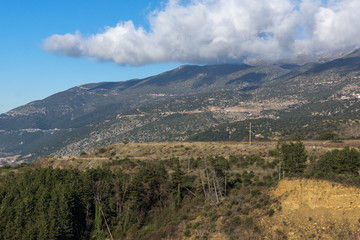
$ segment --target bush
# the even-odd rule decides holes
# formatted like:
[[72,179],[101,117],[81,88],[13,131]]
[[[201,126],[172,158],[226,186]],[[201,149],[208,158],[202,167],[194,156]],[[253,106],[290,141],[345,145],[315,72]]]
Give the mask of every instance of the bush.
[[245,220],[245,224],[249,226],[251,226],[253,223],[253,218],[249,217],[248,216]]
[[243,211],[244,216],[245,215],[248,215],[250,211],[250,210],[247,206]]
[[238,182],[236,183],[235,183],[234,187],[239,190],[240,188],[241,190],[242,184],[243,183]]
[[218,213],[217,215],[216,211],[209,211],[208,213],[208,217],[209,217],[211,221],[216,221],[218,217]]
[[343,174],[344,175],[349,174],[358,177],[358,172],[360,168],[360,154],[357,150],[348,148],[350,147],[346,147],[342,150],[336,149],[332,151],[328,152],[320,158],[316,164],[314,172],[314,176],[323,176],[327,177],[335,175]]
[[196,229],[201,225],[200,222],[195,222],[193,226],[193,229]]
[[273,150],[269,150],[268,155],[271,157],[278,157],[279,155],[279,153],[277,149],[271,149]]
[[229,217],[230,216],[232,215],[232,211],[230,210],[228,210],[225,215]]
[[333,140],[338,138],[338,134],[331,132],[323,132],[325,133],[321,133],[316,139],[317,140]]
[[270,209],[268,212],[268,214],[271,218],[275,212],[274,209]]
[[261,194],[261,191],[258,189],[255,189],[251,190],[251,196],[253,197],[257,196]]
[[234,216],[231,220],[232,224],[236,225],[240,225],[241,224],[241,220],[239,216]]
[[191,233],[189,229],[188,229],[184,231],[184,235],[187,237],[190,237],[191,235]]
[[297,135],[290,137],[290,140],[293,141],[303,141],[304,139],[305,138],[301,135]]
[[101,148],[98,150],[98,154],[99,152],[101,154],[106,152],[107,150],[105,148]]

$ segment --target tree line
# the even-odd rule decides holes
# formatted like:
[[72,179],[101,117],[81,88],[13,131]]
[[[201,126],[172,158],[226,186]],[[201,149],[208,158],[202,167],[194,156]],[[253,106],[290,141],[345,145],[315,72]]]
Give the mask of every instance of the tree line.
[[279,158],[278,174],[280,179],[286,176],[310,177],[319,178],[336,181],[343,183],[360,186],[359,176],[360,166],[360,152],[354,148],[346,147],[342,149],[335,149],[327,152],[317,160],[309,158],[304,145],[301,141],[287,143],[283,141],[279,141],[276,148],[272,153],[275,156]]

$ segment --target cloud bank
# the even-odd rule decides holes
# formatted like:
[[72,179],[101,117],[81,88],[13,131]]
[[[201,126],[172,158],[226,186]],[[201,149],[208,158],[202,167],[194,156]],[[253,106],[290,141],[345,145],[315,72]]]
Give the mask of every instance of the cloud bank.
[[176,0],[170,0],[163,9],[151,13],[149,17],[150,25],[150,30],[139,27],[135,27],[132,21],[120,22],[115,27],[106,27],[103,32],[86,37],[79,33],[60,35],[55,34],[44,40],[43,46],[47,51],[72,57],[85,57],[102,61],[111,61],[121,65],[141,65],[162,62],[211,63],[241,62],[246,59],[259,57],[269,60],[274,60],[341,50],[351,48],[360,47],[360,22],[358,18],[360,6],[360,0],[330,0],[326,2],[318,0],[193,0],[185,4]]

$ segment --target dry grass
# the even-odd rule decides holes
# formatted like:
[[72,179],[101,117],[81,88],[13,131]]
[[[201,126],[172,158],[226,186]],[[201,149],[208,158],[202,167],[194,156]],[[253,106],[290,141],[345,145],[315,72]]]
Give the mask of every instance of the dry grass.
[[[44,158],[39,160],[34,164],[43,167],[65,168],[68,169],[73,168],[84,169],[100,167],[105,163],[117,159],[121,159],[128,158],[132,160],[149,161],[155,161],[164,160],[176,157],[183,161],[193,157],[193,158],[213,156],[223,156],[227,158],[232,155],[234,156],[249,155],[259,155],[267,159],[269,150],[274,149],[278,142],[255,142],[251,145],[244,142],[154,142],[150,143],[121,143],[105,147],[103,153],[96,151],[82,157],[50,158]],[[346,146],[357,148],[360,144],[360,140],[347,140],[342,142],[322,141],[304,141],[305,146],[308,153],[318,158],[323,155],[326,151],[336,148],[342,148]]]

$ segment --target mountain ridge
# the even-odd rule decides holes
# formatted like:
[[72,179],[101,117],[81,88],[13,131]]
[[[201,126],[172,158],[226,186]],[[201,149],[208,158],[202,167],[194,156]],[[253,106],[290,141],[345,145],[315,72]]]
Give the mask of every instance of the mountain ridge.
[[122,82],[105,82],[85,84],[53,95],[40,101],[35,101],[0,115],[0,151],[4,156],[18,155],[20,159],[29,156],[27,160],[46,155],[73,155],[85,151],[91,151],[100,146],[123,141],[181,141],[196,133],[218,125],[258,118],[279,119],[294,112],[298,116],[309,120],[315,116],[337,116],[342,114],[358,116],[357,106],[359,89],[358,80],[360,76],[360,59],[356,51],[345,57],[322,63],[308,63],[302,66],[281,62],[274,64],[257,66],[224,64],[199,66],[193,65],[185,65],[157,75],[142,79],[134,79]]

